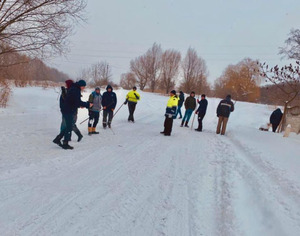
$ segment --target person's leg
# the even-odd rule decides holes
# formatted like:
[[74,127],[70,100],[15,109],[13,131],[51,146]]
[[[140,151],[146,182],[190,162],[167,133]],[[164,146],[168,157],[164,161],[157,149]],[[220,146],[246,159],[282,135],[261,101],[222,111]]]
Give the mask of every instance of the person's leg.
[[185,127],[188,127],[188,123],[193,112],[193,110],[189,109],[186,111],[187,115],[185,125]]
[[93,111],[89,111],[89,115],[88,126],[88,134],[91,135],[92,135],[93,131],[92,126],[94,119],[94,112]]
[[274,124],[273,122],[272,127],[272,131],[275,133],[277,129],[278,125],[279,124]]
[[200,115],[198,115],[198,128],[195,130],[200,131],[202,131],[202,121],[204,116]]
[[181,123],[181,127],[182,127],[184,123],[187,118],[188,114],[188,110],[186,110],[183,118]]
[[65,130],[63,143],[62,148],[67,149],[73,149],[73,147],[69,146],[68,142],[69,142],[71,138],[71,134],[73,126],[73,114],[65,114],[64,116],[66,124],[66,128]]
[[182,117],[181,108],[183,106],[178,106],[178,114],[180,115],[179,119],[183,118]]
[[166,117],[165,126],[165,133],[163,134],[167,135],[170,135],[172,130],[173,118],[170,118]]
[[106,128],[107,124],[107,117],[108,113],[107,110],[103,110],[103,127]]
[[94,122],[92,128],[92,133],[94,134],[98,134],[100,133],[96,131],[96,127],[98,123],[100,114],[100,112],[95,112],[94,110],[93,114],[94,112]]
[[219,134],[220,134],[221,126],[223,121],[223,117],[221,116],[219,116],[217,128],[216,133]]
[[64,117],[62,115],[62,120],[60,129],[60,133],[57,135],[53,141],[53,143],[57,144],[57,145],[61,146],[61,140],[64,136],[65,131],[66,127],[66,125]]
[[133,108],[133,104],[132,103],[128,103],[129,113],[128,121],[133,121],[133,112],[134,112]]
[[113,117],[113,111],[108,111],[108,127],[111,128],[111,125]]
[[225,117],[223,119],[223,123],[222,128],[221,135],[225,135],[227,125],[228,119],[229,118]]
[[136,107],[136,103],[133,103],[132,106],[132,122],[134,122],[134,114]]

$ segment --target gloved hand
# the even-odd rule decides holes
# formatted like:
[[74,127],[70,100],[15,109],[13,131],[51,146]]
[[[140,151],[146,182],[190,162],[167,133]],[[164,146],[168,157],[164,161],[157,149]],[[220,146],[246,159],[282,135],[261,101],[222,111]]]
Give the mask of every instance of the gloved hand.
[[127,103],[127,100],[125,100],[124,105],[128,104]]
[[174,116],[172,114],[168,114],[168,118],[172,118]]

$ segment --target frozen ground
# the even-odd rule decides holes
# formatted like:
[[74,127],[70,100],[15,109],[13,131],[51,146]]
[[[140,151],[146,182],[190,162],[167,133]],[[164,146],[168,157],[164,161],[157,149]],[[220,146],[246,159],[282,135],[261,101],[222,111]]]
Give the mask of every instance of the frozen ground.
[[[226,136],[217,136],[215,131],[217,120],[214,112],[220,99],[208,99],[209,103],[208,111],[204,121],[204,132],[200,133],[179,126],[181,120],[174,120],[172,137],[165,137],[158,133],[163,129],[164,113],[167,97],[141,92],[142,100],[137,106],[135,124],[127,122],[128,109],[124,106],[113,121],[113,128],[115,135],[109,130],[99,129],[100,134],[89,137],[87,133],[87,124],[79,125],[84,137],[80,143],[75,142],[77,138],[73,135],[74,150],[63,150],[51,142],[58,132],[61,118],[58,106],[58,94],[52,89],[27,88],[14,90],[8,109],[0,109],[1,140],[0,153],[0,235],[8,236],[13,235],[108,235],[135,235],[139,236],[150,235],[184,236],[189,235],[243,235],[298,236],[300,231],[300,137],[294,134],[289,138],[283,138],[281,134],[258,131],[259,126],[267,122],[272,109],[268,106],[237,102],[236,111],[231,115]],[[118,108],[124,100],[127,91],[119,90],[117,94],[119,99]],[[87,110],[80,110],[78,123],[87,117]]]

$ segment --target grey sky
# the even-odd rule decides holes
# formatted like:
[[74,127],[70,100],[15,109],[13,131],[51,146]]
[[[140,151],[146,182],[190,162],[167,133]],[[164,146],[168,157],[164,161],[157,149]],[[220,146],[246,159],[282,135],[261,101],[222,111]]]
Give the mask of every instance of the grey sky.
[[180,51],[183,57],[190,46],[196,49],[199,55],[206,60],[209,73],[209,82],[213,82],[216,78],[220,76],[227,65],[236,63],[246,57],[266,61],[271,64],[282,63],[278,54],[278,47],[282,46],[291,28],[300,28],[300,0],[211,0],[207,1],[197,0],[148,0],[89,0],[87,10],[88,23],[77,28],[77,32],[71,39],[71,51],[66,58],[55,58],[49,64],[75,77],[81,69],[104,59],[113,67],[113,81],[118,82],[121,74],[129,71],[129,64],[130,60],[142,54],[156,42],[164,49],[174,48]]

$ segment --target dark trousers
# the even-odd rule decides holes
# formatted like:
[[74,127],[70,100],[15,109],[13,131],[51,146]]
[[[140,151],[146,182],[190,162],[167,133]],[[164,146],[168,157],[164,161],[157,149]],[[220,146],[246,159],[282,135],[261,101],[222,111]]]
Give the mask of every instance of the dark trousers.
[[66,128],[64,130],[64,141],[66,141],[66,142],[71,140],[71,134],[73,127],[74,118],[74,114],[70,113],[72,114],[63,114],[63,117],[65,121]]
[[136,107],[136,103],[130,102],[128,102],[129,115],[128,120],[129,121],[134,121],[134,116],[133,115]]
[[204,114],[199,115],[198,113],[198,128],[196,128],[200,131],[202,131],[203,126],[202,123],[202,122],[204,118],[205,114]]
[[[103,127],[106,127],[107,123],[108,124],[110,125],[112,121],[113,115],[113,111],[109,110],[103,110]],[[107,122],[107,118],[108,116],[108,120]]]
[[279,124],[276,123],[275,125],[273,122],[272,127],[272,131],[275,132],[276,132],[277,128],[278,128]]
[[97,125],[99,120],[100,112],[94,111],[89,111],[89,118],[88,127],[94,127],[94,129]]
[[164,123],[164,133],[167,134],[171,134],[172,130],[173,122],[173,118],[166,117]]

